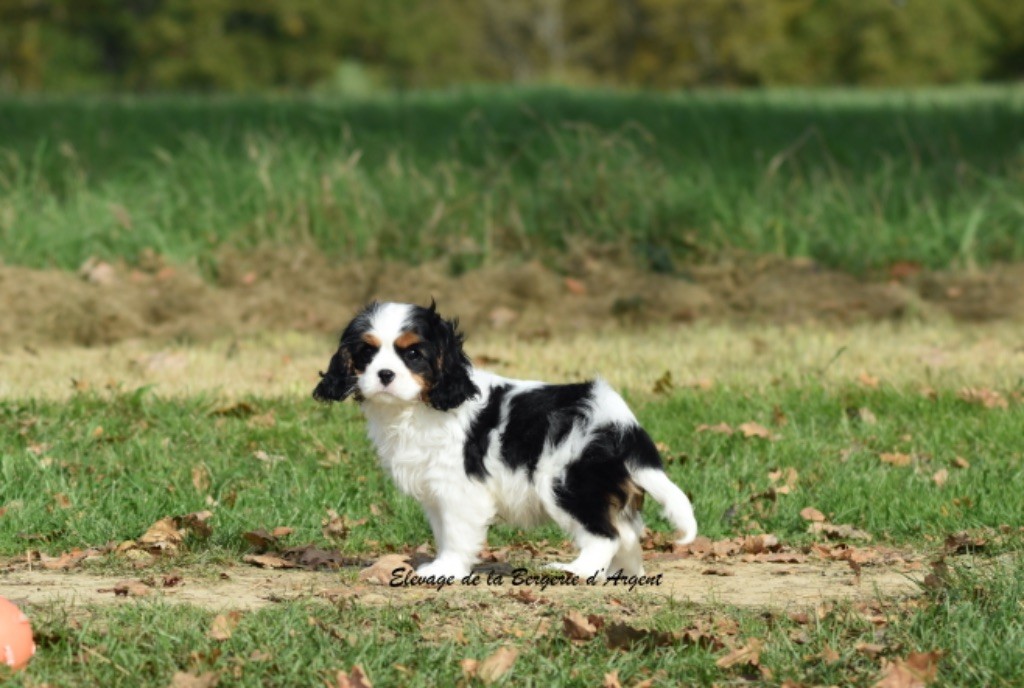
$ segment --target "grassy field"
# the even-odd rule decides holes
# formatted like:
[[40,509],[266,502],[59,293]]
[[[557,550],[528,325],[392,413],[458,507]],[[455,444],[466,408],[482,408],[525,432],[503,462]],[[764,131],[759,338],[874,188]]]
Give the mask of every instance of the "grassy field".
[[453,272],[502,257],[542,256],[554,262],[567,245],[613,244],[632,253],[641,265],[663,272],[733,250],[803,256],[857,273],[882,268],[895,261],[914,261],[937,269],[1024,258],[1021,161],[1024,157],[1024,91],[995,88],[916,93],[794,92],[665,95],[517,90],[415,94],[352,102],[313,99],[51,98],[0,100],[0,257],[5,263],[76,268],[89,256],[135,260],[147,248],[215,274],[218,246],[310,242],[338,259],[379,256],[403,261],[448,255]]
[[[392,590],[360,579],[362,565],[387,553],[413,554],[431,535],[418,505],[399,495],[377,465],[355,405],[316,405],[308,396],[333,347],[325,336],[259,328],[225,339],[125,340],[88,350],[16,340],[0,349],[0,596],[28,597],[39,652],[26,672],[0,679],[15,686],[360,685],[350,673],[359,665],[377,686],[504,685],[568,686],[733,685],[1024,686],[1018,650],[1023,645],[1024,545],[1019,494],[1024,478],[1024,351],[1016,321],[957,325],[944,313],[915,309],[913,299],[889,321],[843,327],[693,322],[616,328],[614,316],[566,337],[471,331],[470,354],[503,375],[564,381],[600,373],[619,387],[663,449],[669,474],[693,497],[705,550],[673,550],[655,506],[648,503],[647,570],[693,583],[632,592],[525,588]],[[147,263],[141,283],[118,267],[121,280],[90,292],[95,300],[136,287],[174,301],[157,254],[216,278],[226,250],[266,245],[311,248],[337,261],[446,259],[450,272],[537,258],[553,266],[591,252],[610,264],[631,255],[642,268],[686,277],[686,266],[738,253],[802,256],[854,273],[878,275],[897,260],[952,270],[1024,258],[1024,90],[996,88],[908,93],[805,92],[648,94],[503,90],[404,95],[345,103],[313,98],[46,98],[0,101],[0,264],[75,269],[89,257]],[[570,555],[562,534],[550,527],[531,532],[498,526],[489,540],[495,564],[539,568]],[[294,556],[291,547],[341,564],[327,573],[255,569],[248,555]],[[753,574],[776,582],[771,605],[744,599]],[[251,608],[216,592],[228,584],[260,590]],[[77,279],[59,275],[30,294],[83,288]],[[970,284],[935,283],[949,300],[976,298]],[[192,606],[173,602],[178,591],[206,591],[214,601]],[[28,271],[0,274],[13,294]],[[37,314],[67,328],[68,311]],[[556,276],[550,292],[560,299],[570,282]],[[716,598],[729,579],[740,596]],[[137,317],[165,317],[159,302]],[[273,541],[253,531],[288,528]],[[883,573],[903,587],[882,589]],[[272,274],[260,292],[275,297]]]
[[[983,332],[948,353],[954,369],[943,375],[915,374],[905,353],[867,345],[886,338],[877,328],[858,334],[813,334],[790,328],[783,333],[792,355],[758,377],[753,359],[743,364],[744,337],[734,333],[740,372],[731,378],[724,354],[707,381],[687,382],[687,364],[670,360],[677,382],[652,389],[662,373],[643,363],[621,381],[641,420],[664,447],[670,473],[693,497],[703,534],[715,541],[769,532],[797,553],[819,545],[854,552],[902,550],[947,566],[918,596],[835,603],[802,613],[799,606],[765,609],[702,604],[645,593],[590,596],[537,594],[541,602],[456,590],[377,601],[344,597],[333,603],[305,595],[231,618],[228,639],[211,632],[218,611],[147,600],[86,608],[58,603],[32,607],[41,653],[15,684],[167,686],[175,672],[216,673],[222,685],[313,685],[360,665],[377,685],[453,685],[463,678],[463,659],[483,660],[507,646],[520,653],[503,682],[508,685],[599,685],[614,671],[623,685],[729,682],[869,685],[915,658],[937,674],[937,685],[1019,685],[1024,678],[1014,652],[1024,638],[1019,602],[1024,586],[1018,488],[1024,478],[1023,405],[1017,383],[984,387],[1020,353],[991,354],[998,331]],[[233,571],[252,547],[244,532],[288,526],[287,546],[308,543],[366,560],[431,539],[418,505],[399,495],[377,467],[355,406],[317,406],[300,390],[230,400],[214,379],[206,391],[128,385],[113,393],[98,387],[53,399],[9,396],[0,410],[0,562],[10,566],[32,549],[50,555],[136,539],[161,518],[209,509],[209,537],[188,536],[180,549],[138,569],[138,560],[112,550],[55,577],[70,581],[76,571],[122,578],[212,577]],[[571,640],[562,621],[573,609],[650,633],[625,649],[604,630],[593,640]],[[570,376],[544,344],[522,344],[504,353],[507,373]],[[535,568],[553,555],[532,558],[525,545],[544,540],[561,549],[562,536],[552,528],[532,532],[496,527],[490,545],[510,548],[512,560]],[[872,536],[848,535],[844,546],[808,532],[803,508],[815,507],[833,524],[851,526]],[[580,358],[597,364],[618,360],[623,342],[609,338]],[[335,509],[350,525],[346,537],[330,537],[321,531],[328,509]],[[964,335],[927,329],[923,335],[905,334],[909,351],[923,341],[955,341]],[[725,350],[714,327],[686,344],[692,350]],[[759,642],[756,662],[725,660],[753,641]],[[354,567],[336,573],[339,588],[357,587]],[[744,436],[743,423],[759,424],[772,437]],[[783,339],[761,331],[746,337],[781,347]],[[646,517],[655,532],[667,529],[651,504]],[[238,353],[256,369],[257,346]]]

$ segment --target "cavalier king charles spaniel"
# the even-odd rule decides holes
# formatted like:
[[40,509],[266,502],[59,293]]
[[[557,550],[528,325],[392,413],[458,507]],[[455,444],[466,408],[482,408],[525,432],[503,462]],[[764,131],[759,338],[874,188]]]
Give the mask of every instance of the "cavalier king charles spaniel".
[[641,540],[644,529],[641,513],[644,492],[649,494],[663,506],[665,516],[681,533],[680,545],[693,541],[698,530],[689,498],[666,476],[658,450],[619,394],[601,379],[569,385],[508,379],[473,367],[465,352],[457,320],[443,320],[433,302],[429,308],[399,303],[372,303],[358,313],[343,332],[338,349],[312,395],[319,401],[340,401],[351,396],[360,404],[381,463],[401,490],[421,502],[436,540],[437,559],[417,569],[418,576],[466,577],[486,542],[488,526],[499,519],[515,526],[532,526],[552,520],[571,535],[580,552],[573,562],[550,565],[579,576],[643,575]]

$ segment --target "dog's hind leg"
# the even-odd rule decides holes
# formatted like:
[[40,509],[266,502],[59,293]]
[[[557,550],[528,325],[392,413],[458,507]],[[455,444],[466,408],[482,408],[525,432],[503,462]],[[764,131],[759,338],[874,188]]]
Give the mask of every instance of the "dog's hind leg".
[[641,540],[644,527],[641,515],[637,512],[623,511],[615,522],[619,533],[618,544],[618,549],[610,565],[611,572],[617,572],[621,570],[624,575],[631,576],[644,574]]

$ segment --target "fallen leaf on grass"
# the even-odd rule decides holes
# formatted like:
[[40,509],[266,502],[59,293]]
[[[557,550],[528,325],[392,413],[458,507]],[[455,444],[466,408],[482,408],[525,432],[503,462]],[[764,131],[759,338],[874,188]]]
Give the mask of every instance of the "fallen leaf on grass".
[[351,528],[363,525],[367,523],[368,519],[364,518],[353,521],[344,516],[340,516],[334,509],[328,509],[326,518],[321,520],[322,532],[325,538],[332,539],[342,539],[346,538]]
[[260,553],[264,552],[275,547],[278,542],[278,538],[261,527],[260,529],[245,532],[241,535],[246,541]]
[[899,467],[904,467],[910,465],[912,462],[912,458],[910,455],[896,452],[892,453],[882,452],[880,456],[881,461],[888,464]]
[[799,512],[800,517],[807,521],[816,522],[823,522],[827,519],[824,514],[818,510],[812,507],[806,507]]
[[743,552],[754,554],[758,554],[771,551],[776,551],[781,548],[780,542],[776,536],[771,534],[761,534],[757,535],[744,537],[741,547]]
[[389,554],[383,556],[371,565],[361,570],[358,576],[359,580],[374,584],[387,585],[393,579],[393,572],[397,569],[401,569],[404,571],[412,572],[414,568],[409,564],[406,556],[397,554]]
[[208,492],[212,484],[211,477],[209,470],[206,466],[201,464],[193,467],[191,471],[191,477],[193,486],[197,493],[204,494]]
[[143,535],[138,538],[135,543],[139,548],[154,554],[174,554],[190,533],[198,537],[207,537],[212,534],[212,530],[206,521],[213,515],[211,511],[200,511],[180,516],[166,517],[152,524]]
[[593,617],[585,617],[579,612],[575,610],[571,610],[568,614],[563,617],[563,627],[565,635],[571,640],[580,641],[587,641],[593,639],[597,634],[598,628],[590,619]]
[[207,672],[200,674],[193,674],[179,671],[173,675],[168,688],[215,688],[219,682],[219,675],[214,672]]
[[124,581],[111,588],[98,589],[97,592],[113,592],[115,596],[122,597],[141,597],[149,595],[151,591],[150,587],[140,581]]
[[649,630],[638,629],[624,623],[616,622],[605,626],[606,645],[611,649],[619,649],[628,650],[638,645],[647,644],[655,646],[666,646],[676,644],[678,640],[672,633]]
[[518,650],[508,646],[504,646],[478,664],[476,668],[476,676],[482,680],[485,684],[490,684],[498,680],[503,676],[510,671],[516,660],[518,655]]
[[863,642],[859,642],[854,645],[854,651],[873,659],[885,652],[887,648],[885,645]]
[[215,617],[207,633],[207,637],[214,640],[221,641],[230,639],[234,630],[238,625],[242,617],[242,612],[238,611],[233,611],[225,614],[220,614]]
[[947,554],[958,555],[977,551],[986,547],[988,543],[987,539],[981,536],[975,535],[967,531],[963,531],[946,536],[944,543],[944,548]]
[[807,532],[813,534],[821,534],[831,539],[848,539],[870,541],[874,538],[868,533],[846,524],[841,525],[828,523],[814,522],[809,525]]
[[970,467],[970,463],[962,457],[957,456],[954,460],[953,463],[954,466],[961,469],[966,469]]
[[947,469],[943,468],[938,471],[932,476],[932,480],[936,486],[941,487],[948,481],[949,473]]
[[752,638],[743,646],[735,649],[726,655],[720,658],[716,662],[716,666],[723,669],[727,669],[739,665],[745,665],[758,666],[760,662],[760,652],[762,648],[762,642],[756,638]]
[[296,564],[280,557],[272,555],[247,555],[243,557],[243,561],[263,568],[276,569],[297,568]]
[[775,439],[775,436],[765,427],[755,422],[744,422],[737,428],[742,434],[744,438],[748,438]]
[[701,424],[696,427],[695,432],[700,433],[707,432],[717,434],[732,435],[734,431],[731,426],[723,422],[715,425]]
[[984,388],[964,388],[958,392],[958,397],[969,404],[978,405],[988,409],[994,409],[999,408],[1003,409],[1008,408],[1008,402],[1004,396],[998,392]]
[[885,665],[883,669],[883,676],[874,686],[874,688],[923,688],[936,679],[938,674],[938,663],[943,653],[939,651],[912,653],[904,660],[898,659]]
[[859,384],[864,387],[872,389],[878,389],[880,382],[879,378],[871,375],[866,372],[862,372],[857,379]]
[[622,688],[622,686],[618,676],[618,670],[613,670],[613,671],[605,674],[602,683],[602,688]]
[[372,683],[360,665],[355,665],[348,674],[340,670],[336,672],[335,683],[331,688],[373,688]]

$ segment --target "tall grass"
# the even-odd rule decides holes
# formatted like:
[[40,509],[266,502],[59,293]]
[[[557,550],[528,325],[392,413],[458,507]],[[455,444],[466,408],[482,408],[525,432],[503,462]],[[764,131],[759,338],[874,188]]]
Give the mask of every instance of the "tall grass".
[[59,98],[0,100],[0,259],[7,263],[74,268],[91,255],[132,259],[147,247],[181,261],[209,255],[217,245],[309,241],[338,258],[373,256],[412,261],[448,254],[459,267],[501,256],[531,256],[555,252],[578,240],[627,246],[651,268],[663,270],[730,250],[809,257],[830,266],[861,273],[904,259],[940,269],[1024,258],[1024,92],[1017,89],[908,93],[804,92],[653,94],[504,90],[404,95],[352,102],[303,98]]

